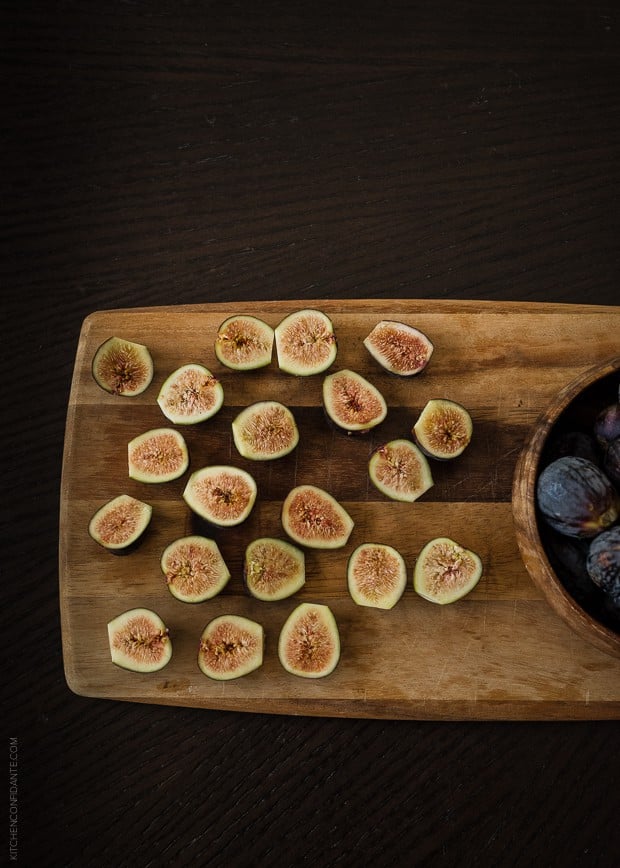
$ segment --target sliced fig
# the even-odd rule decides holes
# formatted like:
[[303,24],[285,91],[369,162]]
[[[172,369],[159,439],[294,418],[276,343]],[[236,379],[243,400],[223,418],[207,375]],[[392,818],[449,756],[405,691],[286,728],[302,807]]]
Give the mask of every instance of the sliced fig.
[[240,468],[224,465],[212,465],[197,470],[190,476],[182,496],[189,507],[198,515],[214,525],[223,527],[241,524],[249,515],[255,503],[257,492],[256,482],[250,474]]
[[369,477],[376,488],[392,500],[407,502],[414,502],[434,485],[432,472],[425,456],[413,442],[405,439],[396,439],[381,446],[372,453],[368,464]]
[[348,433],[359,433],[369,431],[383,421],[387,414],[387,406],[384,398],[376,387],[356,372],[349,370],[342,370],[325,376],[323,384],[323,402],[326,414],[337,427]]
[[187,447],[183,437],[177,430],[166,428],[158,428],[144,432],[128,443],[128,465],[130,478],[145,483],[161,483],[170,481],[178,478],[186,471],[189,465],[189,456]]
[[216,356],[221,363],[232,370],[252,370],[264,367],[270,364],[272,358],[274,338],[274,331],[269,325],[257,317],[242,314],[229,317],[223,321],[218,330],[214,347]]
[[148,504],[141,501],[129,495],[121,494],[103,505],[93,516],[89,524],[89,533],[93,540],[109,550],[126,551],[135,545],[150,523],[152,515],[152,507]]
[[586,564],[588,574],[593,582],[607,594],[616,599],[620,599],[620,524],[598,535],[590,544]]
[[424,333],[410,325],[394,321],[382,321],[377,323],[368,336],[364,339],[363,344],[376,361],[384,368],[390,372],[401,376],[412,376],[418,374],[427,366],[434,349],[432,342]]
[[266,601],[273,601],[288,598],[301,589],[305,582],[305,557],[303,551],[283,540],[277,538],[263,537],[252,541],[246,548],[244,563],[244,576],[248,590],[255,598]]
[[358,605],[390,610],[400,599],[406,587],[407,579],[407,571],[404,559],[398,551],[389,545],[376,543],[363,543],[354,550],[349,559],[347,570],[348,589],[352,598]]
[[173,541],[166,547],[161,558],[161,568],[166,580],[167,587],[176,598],[184,602],[197,603],[213,598],[225,587],[230,578],[230,573],[215,540],[198,535],[190,535]]
[[145,608],[134,608],[121,614],[107,624],[109,644],[112,662],[121,667],[132,671],[146,673],[160,670],[168,663],[172,655],[172,646],[168,630],[161,618],[154,612]]
[[102,389],[111,394],[130,397],[138,395],[145,391],[152,381],[154,370],[153,360],[149,350],[146,346],[118,337],[111,337],[98,347],[93,358],[92,367],[92,374],[96,382]]
[[206,367],[195,363],[189,363],[175,370],[163,383],[157,401],[164,415],[174,424],[185,425],[195,424],[205,421],[213,416],[221,409],[224,398],[223,386]]
[[452,459],[460,455],[470,443],[473,431],[473,424],[469,412],[459,403],[446,399],[432,399],[426,404],[412,430],[418,444],[423,451],[430,457],[441,460],[447,460]]
[[301,603],[288,617],[280,633],[278,647],[278,653],[281,664],[289,673],[307,678],[319,678],[329,675],[336,667],[340,658],[340,640],[338,627],[332,612],[327,605],[311,603]]
[[323,372],[334,362],[337,354],[337,342],[332,322],[327,315],[318,310],[306,309],[289,314],[279,323],[275,330],[275,341],[279,370],[298,376],[307,376]]
[[299,432],[292,412],[284,405],[276,401],[262,401],[251,405],[240,412],[232,422],[232,430],[235,446],[243,457],[253,460],[268,460],[280,458],[290,453],[299,443]]
[[247,618],[237,615],[222,615],[212,620],[205,628],[200,639],[198,655],[198,664],[201,671],[210,678],[221,681],[234,679],[246,675],[260,667],[263,661],[264,632],[261,625]]
[[320,488],[310,485],[301,485],[292,489],[283,502],[281,519],[284,530],[298,544],[317,549],[335,549],[343,547],[347,542],[354,526],[353,519],[331,494]]
[[565,456],[552,462],[543,469],[537,481],[536,492],[536,502],[543,520],[550,526],[559,532],[572,537],[586,538],[595,536],[616,522],[620,514],[620,500],[611,482],[596,465],[586,459],[575,456]]
[[438,604],[450,604],[464,597],[476,586],[482,575],[483,569],[480,557],[472,551],[466,549],[448,537],[439,537],[428,542],[421,551],[416,561],[413,578],[414,589],[421,597]]
[[601,411],[597,416],[594,423],[594,435],[598,443],[604,450],[608,448],[612,441],[620,437],[620,403],[616,403],[608,406]]

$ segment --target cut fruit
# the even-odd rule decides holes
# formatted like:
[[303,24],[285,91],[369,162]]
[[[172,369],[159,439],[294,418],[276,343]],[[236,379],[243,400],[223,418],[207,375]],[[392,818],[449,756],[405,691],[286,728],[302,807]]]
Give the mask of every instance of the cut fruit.
[[152,381],[154,370],[153,361],[147,346],[117,337],[110,337],[97,350],[94,356],[92,364],[92,374],[96,382],[102,389],[111,394],[130,397],[138,395],[145,391]]
[[443,604],[453,603],[468,594],[477,584],[483,572],[482,562],[478,555],[446,537],[439,537],[428,542],[423,548],[416,561],[413,578],[414,589],[422,597],[434,603]]
[[347,569],[348,586],[351,597],[358,605],[390,610],[399,601],[405,590],[407,581],[407,570],[405,562],[401,554],[391,546],[377,543],[362,543],[350,556]]
[[157,402],[166,418],[175,424],[184,425],[196,424],[212,417],[221,409],[224,398],[223,387],[207,368],[199,364],[189,363],[175,370],[165,381],[157,398]]
[[337,353],[337,343],[331,320],[322,312],[311,308],[292,313],[284,318],[275,329],[275,341],[279,370],[298,376],[308,376],[325,371],[335,360]]
[[109,644],[112,662],[121,667],[132,671],[146,673],[160,670],[168,663],[172,655],[172,646],[168,630],[160,617],[153,611],[143,608],[135,608],[121,614],[107,624]]
[[471,417],[467,410],[461,405],[448,399],[432,399],[427,403],[414,426],[412,431],[420,448],[430,457],[440,460],[452,459],[462,454],[471,441],[473,430],[473,425]]
[[376,361],[384,368],[390,372],[401,376],[413,376],[424,370],[430,360],[434,348],[432,343],[424,333],[409,325],[394,321],[380,321],[373,329],[368,336],[364,339],[363,344]]
[[301,589],[305,582],[305,557],[303,552],[288,542],[275,538],[264,537],[252,541],[246,548],[244,564],[244,578],[249,591],[255,598],[266,601],[273,601],[288,598]]
[[225,587],[230,578],[230,572],[215,541],[199,535],[192,535],[175,540],[166,547],[161,558],[161,568],[166,580],[167,587],[176,598],[184,602],[197,603],[213,598]]
[[385,444],[374,451],[370,458],[368,468],[370,479],[376,488],[392,500],[407,502],[414,502],[434,485],[428,460],[414,443],[405,439],[396,439]]
[[253,460],[269,460],[282,457],[290,453],[299,443],[299,432],[292,412],[284,405],[276,401],[262,401],[251,405],[239,413],[232,423],[233,438],[236,448],[243,457]]
[[287,496],[282,507],[281,519],[284,530],[294,541],[307,547],[321,549],[334,549],[343,547],[347,542],[355,524],[347,512],[332,495],[320,488],[310,485],[301,485],[292,489]]
[[89,524],[89,533],[93,540],[109,550],[126,551],[137,542],[149,525],[152,515],[152,509],[150,505],[123,493],[116,497],[97,510]]
[[183,436],[174,429],[158,428],[143,433],[132,440],[128,445],[128,459],[129,477],[135,480],[146,483],[161,483],[170,481],[178,478],[186,471],[189,465],[189,456],[187,447]]
[[250,474],[240,468],[224,465],[213,465],[196,470],[190,477],[183,493],[183,497],[189,507],[199,516],[214,525],[223,527],[238,525],[248,517],[255,503],[257,492],[256,482]]
[[235,315],[226,319],[219,327],[215,342],[215,354],[219,361],[228,368],[235,370],[251,370],[261,368],[270,364],[273,352],[274,332],[270,326],[260,319],[250,315]]
[[332,612],[326,605],[310,603],[302,603],[290,614],[283,627],[279,636],[278,653],[281,664],[289,673],[307,678],[319,678],[329,675],[336,667],[340,658],[340,638],[337,624]]
[[221,681],[234,679],[246,675],[260,667],[263,661],[264,635],[262,625],[239,615],[223,615],[214,619],[205,627],[200,640],[198,655],[198,664],[201,671],[210,678]]
[[337,427],[348,433],[358,433],[371,430],[383,421],[387,414],[387,405],[382,395],[376,387],[357,373],[349,370],[342,370],[325,377],[323,385],[323,402],[326,414]]

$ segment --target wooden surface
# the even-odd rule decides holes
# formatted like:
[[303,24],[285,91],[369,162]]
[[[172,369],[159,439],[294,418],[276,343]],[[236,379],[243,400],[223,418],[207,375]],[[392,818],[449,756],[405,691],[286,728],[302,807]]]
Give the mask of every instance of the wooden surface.
[[[93,313],[85,322],[78,347],[68,418],[60,513],[60,594],[66,670],[71,689],[89,696],[235,710],[363,717],[455,718],[618,718],[620,710],[620,662],[578,640],[559,620],[532,585],[519,554],[512,523],[511,486],[520,447],[534,422],[559,390],[586,367],[613,357],[620,332],[620,310],[603,307],[427,301],[310,301],[331,317],[340,349],[332,370],[355,369],[380,389],[389,407],[388,419],[366,437],[339,435],[326,422],[321,401],[322,376],[298,379],[279,371],[276,363],[253,373],[230,372],[216,360],[213,346],[219,325],[234,311],[263,316],[272,327],[298,307],[288,301],[243,305],[183,306]],[[282,536],[281,504],[289,490],[296,484],[320,484],[343,504],[356,523],[347,546],[334,552],[306,551],[307,581],[303,590],[289,600],[270,604],[253,600],[243,586],[243,554],[250,541],[260,536]],[[430,462],[436,485],[414,505],[391,502],[369,484],[367,465],[371,452],[386,441],[409,435],[419,413],[432,396],[462,401],[473,417],[475,434],[466,454],[451,462]],[[126,444],[143,432],[167,423],[155,400],[168,374],[189,362],[204,363],[220,381],[226,398],[222,410],[205,425],[179,427],[188,445],[191,464],[186,474],[172,483],[148,485],[128,479]],[[339,622],[343,652],[337,671],[320,682],[286,674],[277,658],[277,636],[288,615],[301,600],[328,604]],[[205,465],[230,463],[249,471],[258,483],[259,497],[250,517],[242,526],[217,530],[199,524],[181,497],[189,473]],[[226,685],[208,680],[197,668],[197,642],[207,622],[220,614],[241,614],[263,624],[266,634],[265,662],[259,671]],[[175,538],[198,532],[214,537],[233,576],[224,592],[199,606],[181,603],[168,593],[159,565],[162,551]],[[445,609],[418,598],[410,580],[417,555],[428,539],[447,535],[481,555],[485,577],[467,599]],[[173,661],[158,674],[138,675],[111,665],[105,625],[124,610],[143,606],[157,612],[168,626],[173,644]],[[346,583],[347,559],[357,544],[370,541],[389,543],[404,555],[410,584],[398,605],[387,613],[358,606],[351,600]],[[249,403],[277,398],[292,409],[301,432],[296,451],[277,461],[257,463],[241,458],[232,442],[231,421]],[[95,350],[112,335],[149,346],[157,372],[149,388],[135,400],[108,395],[93,380],[91,368]],[[436,346],[428,369],[416,378],[397,378],[382,370],[364,348],[362,341],[380,319],[398,319],[422,329]],[[104,503],[123,492],[151,503],[155,513],[147,540],[126,557],[112,556],[87,535],[90,517]],[[577,366],[570,341],[577,328],[586,331]]]
[[[619,722],[609,720],[553,721],[384,720],[249,713],[106,700],[75,695],[67,685],[63,669],[58,566],[60,483],[67,405],[82,322],[95,311],[163,305],[327,299],[476,300],[618,305],[620,269],[618,210],[620,191],[620,20],[616,2],[458,3],[399,2],[223,3],[170,2],[48,3],[10,0],[2,6],[4,110],[0,259],[3,314],[3,509],[2,593],[6,736],[17,738],[19,863],[87,868],[183,866],[402,865],[435,866],[542,865],[552,868],[614,866],[620,849]],[[577,372],[588,331],[579,324],[569,338]],[[521,383],[517,364],[506,401]],[[562,689],[562,670],[549,676]],[[551,639],[565,630],[558,620]],[[598,657],[591,678],[600,678]]]

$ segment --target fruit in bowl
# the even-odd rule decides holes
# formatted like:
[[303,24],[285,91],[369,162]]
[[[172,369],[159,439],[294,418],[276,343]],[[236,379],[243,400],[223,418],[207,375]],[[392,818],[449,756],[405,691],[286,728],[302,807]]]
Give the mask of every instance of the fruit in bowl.
[[580,636],[608,653],[620,657],[620,557],[617,549],[620,532],[620,490],[614,470],[618,446],[615,421],[620,415],[620,357],[587,371],[563,389],[538,420],[520,455],[513,482],[513,514],[517,541],[528,573],[557,614]]

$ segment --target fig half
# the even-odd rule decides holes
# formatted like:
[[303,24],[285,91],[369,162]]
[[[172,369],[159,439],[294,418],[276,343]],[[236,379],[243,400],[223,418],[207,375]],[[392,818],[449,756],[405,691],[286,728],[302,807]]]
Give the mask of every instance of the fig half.
[[281,519],[284,530],[294,541],[309,548],[322,549],[335,549],[343,547],[347,542],[354,526],[353,520],[347,512],[332,495],[320,488],[310,485],[301,485],[292,489],[283,502]]
[[325,376],[323,384],[323,402],[325,411],[329,419],[339,428],[348,433],[362,433],[370,430],[382,422],[387,414],[387,406],[384,398],[376,387],[356,372],[349,370],[342,370]]
[[269,325],[257,317],[242,314],[232,316],[223,321],[219,328],[216,336],[214,349],[216,356],[221,363],[230,369],[243,371],[252,370],[264,367],[270,364],[273,352],[274,332]]
[[184,425],[196,424],[212,417],[221,409],[224,398],[223,387],[208,369],[200,364],[191,363],[182,366],[173,372],[164,382],[158,395],[157,402],[166,418],[175,424]]
[[401,554],[391,546],[377,543],[363,543],[354,550],[349,559],[347,570],[348,589],[352,598],[358,605],[390,610],[400,599],[406,587],[407,579],[407,571],[405,562]]
[[405,439],[396,439],[377,448],[370,457],[368,468],[369,476],[376,488],[392,500],[407,502],[414,502],[434,485],[432,473],[427,459],[414,443]]
[[427,366],[434,349],[432,342],[424,333],[409,325],[394,321],[382,321],[377,323],[368,336],[364,339],[363,344],[376,361],[389,372],[402,376],[412,376],[418,374]]
[[130,478],[145,483],[161,483],[171,481],[178,478],[186,471],[189,465],[189,456],[187,447],[183,437],[177,430],[166,428],[158,428],[144,432],[128,443],[128,465]]
[[483,571],[481,559],[475,552],[466,549],[448,537],[438,537],[428,542],[421,551],[415,563],[413,581],[415,591],[425,599],[441,605],[453,603],[468,594],[479,582]]
[[340,639],[337,623],[330,609],[325,605],[310,603],[302,603],[290,614],[281,630],[278,645],[278,655],[281,663],[285,670],[292,674],[307,678],[319,678],[329,675],[336,667],[340,658]]
[[412,431],[420,448],[430,457],[441,460],[447,460],[452,459],[460,455],[470,443],[473,431],[473,424],[469,412],[459,403],[446,399],[432,399],[426,404],[414,426]]
[[118,337],[111,337],[100,346],[95,353],[92,364],[92,374],[95,381],[102,389],[111,394],[130,397],[138,395],[145,391],[152,381],[154,370],[153,361],[150,352],[146,346]]
[[307,376],[323,372],[334,362],[337,354],[337,343],[332,322],[327,315],[320,311],[312,309],[306,309],[289,314],[279,323],[275,330],[275,343],[279,370],[298,376]]
[[129,495],[121,494],[99,508],[90,520],[89,527],[89,533],[92,539],[108,550],[117,551],[126,551],[136,543],[142,535],[151,521],[152,513],[152,506]]
[[160,564],[168,588],[174,597],[184,602],[197,603],[213,598],[225,587],[230,578],[230,572],[215,541],[199,535],[190,535],[173,541],[167,546],[162,555]]
[[135,608],[121,614],[107,624],[109,644],[112,662],[121,667],[132,671],[146,673],[160,670],[168,663],[172,655],[172,646],[168,630],[160,617],[153,611],[143,608]]
[[282,539],[265,537],[251,541],[246,549],[244,563],[244,576],[247,588],[254,598],[266,601],[273,601],[288,598],[301,589],[305,582],[305,557],[303,551]]
[[247,472],[237,467],[224,465],[215,465],[202,468],[191,474],[183,493],[183,498],[192,511],[213,525],[224,527],[241,524],[249,515],[254,505],[257,494],[257,487],[254,478]]
[[237,449],[242,456],[251,460],[268,460],[280,458],[290,453],[299,443],[299,432],[292,412],[284,405],[276,401],[262,401],[251,405],[240,412],[232,422],[233,439]]
[[221,681],[234,679],[246,675],[260,667],[263,661],[264,633],[261,625],[247,618],[236,615],[222,615],[212,620],[205,628],[200,639],[198,655],[198,664],[201,671],[210,678]]

